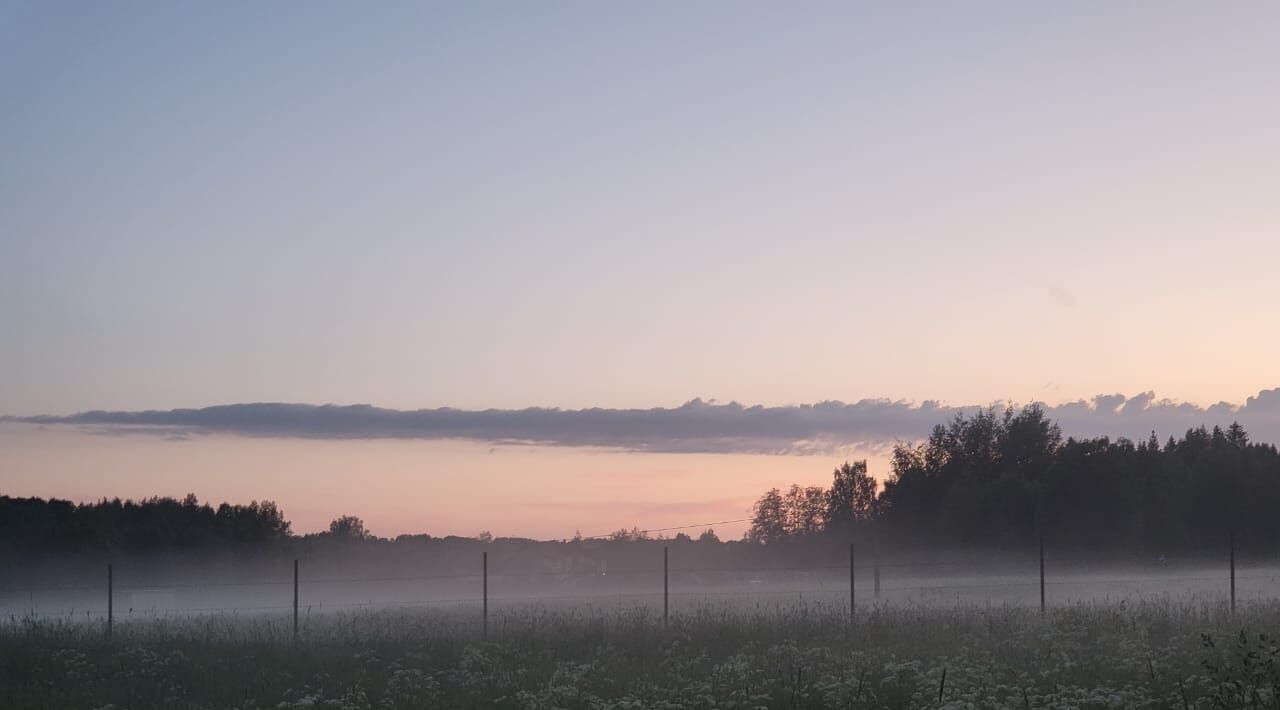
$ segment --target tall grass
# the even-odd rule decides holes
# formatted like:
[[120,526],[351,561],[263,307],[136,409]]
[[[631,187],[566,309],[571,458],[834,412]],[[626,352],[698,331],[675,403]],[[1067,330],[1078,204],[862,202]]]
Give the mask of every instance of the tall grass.
[[704,604],[673,616],[668,625],[650,608],[625,606],[567,607],[533,605],[500,610],[490,617],[490,639],[482,639],[475,610],[382,610],[308,616],[297,639],[286,616],[159,618],[118,623],[109,643],[100,624],[61,620],[10,618],[0,624],[0,708],[361,708],[503,707],[518,708],[694,708],[1137,707],[1164,708],[1278,707],[1275,633],[1280,629],[1280,603],[1251,603],[1233,615],[1221,604],[1167,598],[1133,603],[1087,603],[1053,609],[1045,616],[1023,607],[888,605],[861,610],[855,620],[838,603]]

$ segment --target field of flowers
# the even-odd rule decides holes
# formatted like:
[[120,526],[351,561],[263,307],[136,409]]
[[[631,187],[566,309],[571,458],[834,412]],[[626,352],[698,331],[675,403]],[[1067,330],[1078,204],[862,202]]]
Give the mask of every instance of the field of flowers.
[[109,644],[99,622],[11,618],[0,624],[0,708],[205,708],[310,708],[404,710],[424,708],[1190,708],[1279,707],[1276,631],[1280,630],[1280,603],[1253,603],[1233,615],[1219,604],[1153,600],[1138,603],[1084,604],[1050,610],[1044,619],[1035,609],[975,606],[952,608],[896,605],[867,609],[851,624],[846,611],[836,605],[705,606],[674,616],[668,626],[649,608],[512,608],[491,615],[488,641],[481,638],[475,609],[366,611],[310,616],[296,641],[286,618],[217,616],[140,620],[118,624]]

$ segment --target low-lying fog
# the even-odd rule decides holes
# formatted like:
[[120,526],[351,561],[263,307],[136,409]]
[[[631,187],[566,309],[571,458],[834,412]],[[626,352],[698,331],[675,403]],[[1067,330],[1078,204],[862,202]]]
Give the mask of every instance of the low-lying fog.
[[[292,609],[294,589],[292,563],[276,565],[280,570],[201,581],[192,575],[175,575],[123,562],[113,564],[114,619],[121,621],[167,615],[281,613]],[[869,608],[878,603],[1038,605],[1041,598],[1037,559],[1010,562],[950,562],[904,563],[882,560],[878,596],[873,564],[857,561],[854,593],[859,607]],[[484,579],[479,563],[472,572],[414,574],[403,570],[344,570],[339,564],[309,566],[305,561],[299,568],[298,601],[302,616],[355,608],[475,606],[478,611],[483,599]],[[1231,587],[1229,565],[1222,561],[1059,564],[1046,560],[1045,595],[1049,606],[1082,601],[1119,601],[1155,598],[1228,601]],[[708,602],[750,605],[801,603],[848,605],[849,565],[785,566],[722,569],[678,567],[673,561],[668,572],[669,603],[673,614]],[[501,574],[490,564],[487,583],[490,610],[530,604],[651,606],[662,609],[664,591],[663,564],[659,557],[650,570],[635,568]],[[107,612],[107,570],[103,565],[96,577],[57,575],[27,578],[11,575],[0,589],[0,613],[9,618],[48,617],[84,620],[103,619]],[[1236,598],[1241,601],[1274,597],[1280,577],[1280,565],[1242,564],[1236,570]]]

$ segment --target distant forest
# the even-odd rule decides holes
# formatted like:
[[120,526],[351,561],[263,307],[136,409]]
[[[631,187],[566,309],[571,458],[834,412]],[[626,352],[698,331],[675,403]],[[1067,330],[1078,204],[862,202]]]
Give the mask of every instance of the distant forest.
[[[936,426],[924,444],[898,444],[892,451],[890,474],[882,487],[869,475],[865,460],[837,467],[830,487],[800,486],[767,491],[754,505],[752,525],[744,540],[728,542],[735,547],[766,548],[828,547],[874,537],[877,544],[899,549],[959,548],[1026,549],[1042,533],[1056,549],[1114,549],[1144,555],[1212,553],[1222,550],[1230,533],[1242,551],[1273,552],[1280,550],[1280,461],[1275,445],[1254,443],[1237,423],[1224,430],[1195,428],[1162,444],[1154,437],[1137,443],[1124,438],[1066,439],[1038,406],[986,411]],[[342,516],[324,533],[296,536],[282,511],[271,501],[211,506],[191,497],[86,503],[0,496],[0,557],[11,563],[39,555],[101,556],[122,553],[161,556],[202,551],[235,554],[251,551],[275,554],[322,548],[452,541],[469,544],[494,542],[485,533],[474,539],[404,535],[391,542],[371,535],[358,517]],[[603,543],[620,544],[651,540],[642,530],[619,530]],[[679,533],[674,542],[721,545],[712,530],[693,537]],[[534,541],[511,539],[496,542],[527,547]]]
[[1233,534],[1238,549],[1260,553],[1280,552],[1280,458],[1274,445],[1250,442],[1247,432],[1236,422],[1226,429],[1197,427],[1161,444],[1154,433],[1144,442],[1121,438],[1064,439],[1058,426],[1035,405],[1020,409],[988,409],[935,427],[924,444],[897,444],[892,451],[890,474],[882,488],[868,475],[865,461],[837,467],[831,488],[791,486],[789,490],[771,489],[756,501],[749,539],[766,544],[815,537],[846,537],[873,530],[879,539],[896,547],[942,546],[992,549],[1025,548],[1041,534],[1057,549],[1109,549],[1152,555],[1220,552]]

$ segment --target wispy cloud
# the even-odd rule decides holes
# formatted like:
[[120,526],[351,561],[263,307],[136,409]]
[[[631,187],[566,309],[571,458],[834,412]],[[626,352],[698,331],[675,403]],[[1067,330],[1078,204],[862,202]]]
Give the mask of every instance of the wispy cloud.
[[[824,453],[845,448],[882,449],[896,441],[923,439],[934,425],[980,409],[979,405],[953,406],[934,401],[918,403],[880,399],[767,407],[694,400],[677,407],[644,409],[581,409],[531,408],[515,410],[463,410],[450,408],[399,410],[362,405],[321,405],[270,403],[235,404],[193,409],[134,411],[93,411],[64,416],[7,417],[7,421],[47,425],[79,426],[105,433],[148,433],[172,438],[214,433],[261,437],[332,439],[464,439],[498,445],[527,444],[580,447],[601,447],[646,452],[793,454]],[[1189,427],[1241,421],[1257,440],[1280,441],[1280,390],[1263,390],[1240,406],[1224,402],[1208,407],[1156,398],[1155,393],[1097,395],[1091,399],[1044,407],[1068,435],[1145,437],[1153,430],[1162,437],[1179,434]]]

